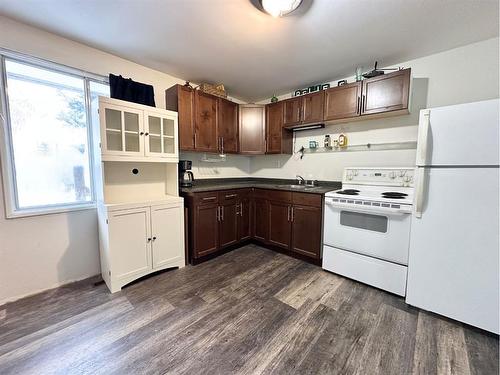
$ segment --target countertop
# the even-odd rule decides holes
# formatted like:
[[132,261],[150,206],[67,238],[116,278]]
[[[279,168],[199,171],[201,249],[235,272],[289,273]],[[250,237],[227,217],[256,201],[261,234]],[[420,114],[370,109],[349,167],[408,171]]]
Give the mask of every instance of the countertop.
[[318,194],[322,195],[329,191],[340,189],[342,184],[337,181],[319,181],[317,186],[309,188],[293,188],[289,185],[297,184],[297,180],[290,179],[256,178],[216,178],[212,179],[201,179],[195,180],[192,187],[181,188],[181,193],[188,195],[193,193],[244,188],[257,188],[301,192]]

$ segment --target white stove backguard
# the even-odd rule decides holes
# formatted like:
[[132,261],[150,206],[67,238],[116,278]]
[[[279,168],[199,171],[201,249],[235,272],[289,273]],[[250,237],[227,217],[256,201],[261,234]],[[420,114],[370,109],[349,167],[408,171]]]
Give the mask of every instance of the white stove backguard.
[[399,187],[408,187],[412,188],[414,185],[414,175],[415,169],[410,167],[389,168],[367,167],[348,167],[344,169],[343,178],[343,185],[361,185],[376,186]]

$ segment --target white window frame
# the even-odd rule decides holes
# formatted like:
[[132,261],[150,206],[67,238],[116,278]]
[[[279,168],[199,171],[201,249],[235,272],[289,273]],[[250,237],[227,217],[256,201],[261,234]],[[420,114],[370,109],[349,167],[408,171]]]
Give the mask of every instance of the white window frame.
[[[109,84],[107,77],[91,73],[41,59],[0,48],[0,140],[1,144],[0,151],[0,159],[4,197],[5,214],[7,218],[13,218],[42,215],[92,209],[96,208],[96,185],[94,175],[94,140],[93,136],[94,132],[99,133],[99,124],[92,124],[92,117],[90,111],[90,82]],[[13,156],[13,147],[10,123],[7,80],[5,65],[6,59],[39,68],[74,76],[84,80],[84,95],[87,123],[87,132],[89,152],[89,163],[92,197],[91,201],[82,203],[45,205],[32,208],[22,209],[17,208],[16,195],[15,166]]]

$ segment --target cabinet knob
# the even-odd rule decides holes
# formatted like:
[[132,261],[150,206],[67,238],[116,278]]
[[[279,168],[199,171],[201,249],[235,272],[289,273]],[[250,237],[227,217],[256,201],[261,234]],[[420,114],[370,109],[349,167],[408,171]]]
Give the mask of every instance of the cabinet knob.
[[151,242],[152,239],[151,238],[147,238],[147,242]]
[[156,240],[157,237],[154,236],[152,239],[153,241]]
[[142,136],[143,134],[144,136],[144,132],[143,132],[138,133]]
[[147,132],[146,131],[145,136],[148,136],[150,134]]

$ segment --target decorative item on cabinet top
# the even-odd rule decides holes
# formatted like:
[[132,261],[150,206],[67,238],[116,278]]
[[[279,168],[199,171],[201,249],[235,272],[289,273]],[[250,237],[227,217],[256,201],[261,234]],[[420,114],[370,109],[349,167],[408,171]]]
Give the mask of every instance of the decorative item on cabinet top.
[[328,83],[322,83],[324,84],[313,85],[303,89],[298,89],[294,91],[293,97],[295,97],[308,94],[309,93],[317,92],[323,90],[330,88],[330,84]]
[[379,69],[377,68],[378,62],[379,61],[375,61],[374,65],[374,69],[366,73],[362,74],[362,77],[366,78],[370,78],[377,77],[377,76],[385,74],[385,71],[392,71],[401,70],[405,69],[403,67],[395,68],[391,68]]
[[202,83],[198,88],[203,92],[220,97],[225,98],[227,98],[227,94],[225,90],[225,88],[223,84],[219,84],[215,85],[206,83]]
[[163,162],[178,163],[178,116],[177,112],[152,107],[121,100],[99,97],[99,115],[101,139],[99,143],[102,161]]

